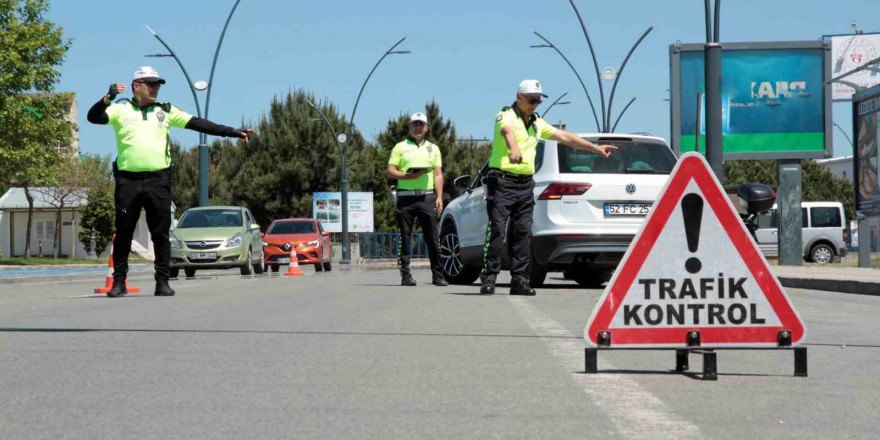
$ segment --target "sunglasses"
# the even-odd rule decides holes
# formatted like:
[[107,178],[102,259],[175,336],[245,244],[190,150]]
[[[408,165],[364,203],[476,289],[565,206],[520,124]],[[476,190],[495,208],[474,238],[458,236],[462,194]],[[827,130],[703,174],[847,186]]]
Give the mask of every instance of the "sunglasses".
[[537,105],[542,103],[542,100],[538,98],[528,98],[527,101],[530,105]]
[[146,85],[149,87],[161,87],[161,83],[157,81],[137,81],[138,83]]

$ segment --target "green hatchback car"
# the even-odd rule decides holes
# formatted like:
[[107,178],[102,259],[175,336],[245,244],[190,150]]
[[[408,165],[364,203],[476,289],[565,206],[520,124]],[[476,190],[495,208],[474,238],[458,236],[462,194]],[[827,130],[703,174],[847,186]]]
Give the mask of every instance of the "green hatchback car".
[[172,278],[177,278],[182,267],[187,277],[193,277],[198,269],[217,269],[240,268],[241,274],[263,273],[262,238],[260,228],[254,219],[253,215],[247,208],[228,206],[190,208],[184,212],[176,226],[171,229],[170,235],[171,253],[170,274]]

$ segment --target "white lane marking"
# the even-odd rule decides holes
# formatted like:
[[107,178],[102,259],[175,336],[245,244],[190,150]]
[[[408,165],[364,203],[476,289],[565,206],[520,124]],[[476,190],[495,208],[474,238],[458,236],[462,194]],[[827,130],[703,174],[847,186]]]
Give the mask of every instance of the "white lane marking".
[[[572,379],[598,407],[606,413],[618,432],[627,439],[697,439],[704,438],[698,426],[682,418],[670,411],[662,401],[633,380],[621,374],[606,374],[592,375],[583,373],[585,344],[575,335],[550,318],[527,299],[509,296],[510,301],[518,312],[548,347],[555,356],[571,374]],[[599,357],[598,367],[603,370],[614,369],[613,365]]]
[[106,296],[106,294],[87,294],[89,295],[85,295],[69,296],[64,298],[84,298],[97,297]]

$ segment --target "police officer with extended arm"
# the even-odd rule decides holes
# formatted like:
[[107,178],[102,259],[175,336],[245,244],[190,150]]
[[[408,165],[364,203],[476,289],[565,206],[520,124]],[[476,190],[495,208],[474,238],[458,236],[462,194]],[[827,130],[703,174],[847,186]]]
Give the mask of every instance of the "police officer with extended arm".
[[107,296],[118,297],[126,294],[126,281],[132,237],[143,208],[155,250],[155,296],[173,296],[175,292],[169,285],[170,244],[169,235],[171,216],[171,173],[170,127],[176,127],[189,129],[213,135],[247,139],[252,130],[240,130],[216,124],[204,119],[194,117],[167,103],[156,102],[159,89],[165,82],[151,66],[142,66],[135,72],[131,86],[133,98],[113,101],[116,95],[125,91],[127,87],[122,83],[111,84],[107,94],[91,107],[86,119],[93,124],[111,124],[115,131],[118,150],[117,158],[113,165],[115,183],[115,225],[116,233],[113,256],[114,267],[113,284]]
[[497,114],[488,174],[486,178],[488,223],[484,251],[484,264],[481,276],[481,294],[494,294],[496,279],[500,269],[499,255],[502,238],[508,219],[513,223],[507,238],[512,278],[510,295],[535,295],[535,291],[530,287],[528,278],[529,248],[534,202],[534,184],[535,160],[539,139],[552,139],[578,149],[597,152],[607,157],[618,148],[608,145],[596,145],[574,134],[551,126],[536,114],[535,110],[545,96],[538,80],[526,79],[519,84],[515,102]]
[[441,154],[438,147],[425,139],[428,130],[426,114],[414,113],[410,118],[409,137],[392,148],[387,168],[388,177],[398,180],[395,213],[400,233],[398,241],[398,268],[401,273],[401,286],[415,286],[416,282],[410,273],[411,235],[414,218],[419,220],[428,249],[432,273],[432,284],[440,286],[449,285],[442,274],[439,250],[439,241],[437,227],[437,215],[443,211],[443,182]]

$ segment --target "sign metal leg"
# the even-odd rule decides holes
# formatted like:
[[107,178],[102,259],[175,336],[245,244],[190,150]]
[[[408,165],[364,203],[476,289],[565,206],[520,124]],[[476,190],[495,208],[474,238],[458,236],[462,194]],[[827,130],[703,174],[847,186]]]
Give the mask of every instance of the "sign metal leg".
[[703,380],[710,380],[714,381],[717,380],[717,358],[715,352],[703,352]]
[[808,377],[808,368],[807,347],[797,347],[793,349],[794,353],[794,377]]
[[585,372],[588,374],[595,374],[598,372],[597,361],[598,350],[593,348],[585,348]]
[[689,350],[676,350],[676,364],[675,371],[679,372],[683,372],[689,370]]

